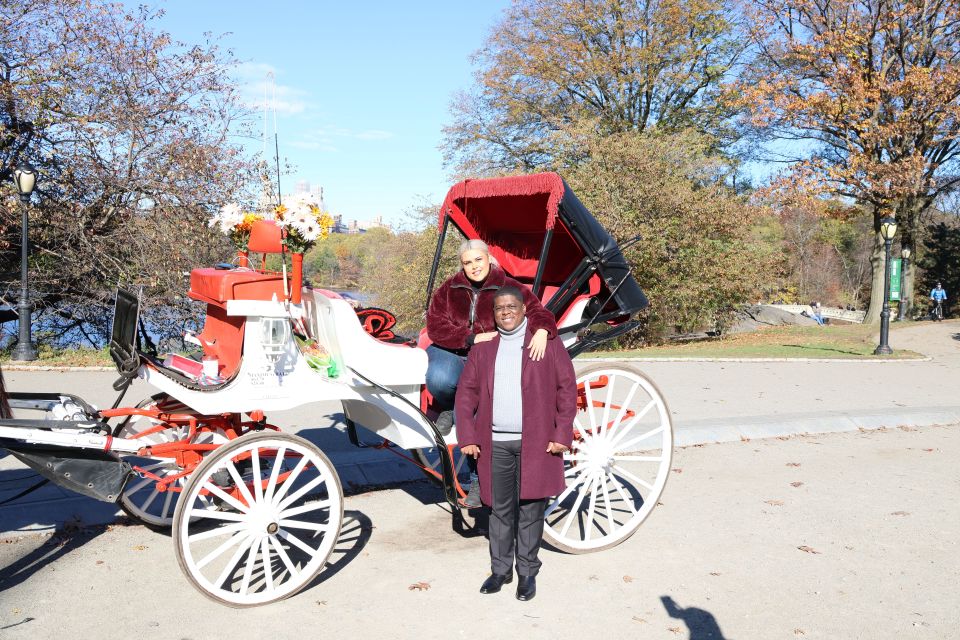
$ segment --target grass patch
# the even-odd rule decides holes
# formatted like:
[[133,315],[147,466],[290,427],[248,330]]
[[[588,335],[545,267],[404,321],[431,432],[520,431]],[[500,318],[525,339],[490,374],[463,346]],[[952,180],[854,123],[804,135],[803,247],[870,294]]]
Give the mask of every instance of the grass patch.
[[[99,349],[85,348],[63,349],[54,349],[49,346],[41,344],[38,348],[38,359],[27,364],[38,366],[47,366],[70,367],[113,366],[113,362],[110,357],[108,348]],[[11,362],[11,353],[12,347],[0,350],[0,364],[6,365]]]
[[783,326],[762,328],[754,332],[732,335],[714,339],[612,352],[592,352],[591,357],[619,358],[623,357],[662,358],[682,357],[697,358],[828,358],[898,359],[922,357],[922,354],[907,350],[895,349],[893,354],[886,356],[877,356],[872,353],[877,346],[877,328],[858,324],[838,325],[822,326]]

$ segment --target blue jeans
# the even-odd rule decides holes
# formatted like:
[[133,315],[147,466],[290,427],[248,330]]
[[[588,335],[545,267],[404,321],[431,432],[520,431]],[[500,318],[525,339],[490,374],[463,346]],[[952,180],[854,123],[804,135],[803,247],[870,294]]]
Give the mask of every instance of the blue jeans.
[[[455,354],[430,344],[426,350],[428,357],[428,369],[426,375],[426,387],[433,397],[436,408],[442,411],[454,409],[456,389],[466,361],[466,357]],[[467,457],[467,464],[470,474],[470,483],[477,481],[476,462],[472,457]]]

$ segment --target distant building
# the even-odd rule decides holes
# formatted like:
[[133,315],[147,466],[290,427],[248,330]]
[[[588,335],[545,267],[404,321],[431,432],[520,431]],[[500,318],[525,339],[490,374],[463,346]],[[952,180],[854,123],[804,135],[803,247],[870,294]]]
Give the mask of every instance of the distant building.
[[[333,215],[334,223],[330,230],[331,233],[338,233],[351,234],[362,233],[375,228],[384,228],[392,233],[392,225],[383,221],[383,216],[378,216],[372,220],[361,221],[353,220],[348,223],[344,223],[342,215]],[[312,186],[308,180],[299,180],[295,186],[294,195],[309,193],[313,195],[319,203],[321,210],[329,212],[326,206],[324,198],[324,190],[322,186]]]

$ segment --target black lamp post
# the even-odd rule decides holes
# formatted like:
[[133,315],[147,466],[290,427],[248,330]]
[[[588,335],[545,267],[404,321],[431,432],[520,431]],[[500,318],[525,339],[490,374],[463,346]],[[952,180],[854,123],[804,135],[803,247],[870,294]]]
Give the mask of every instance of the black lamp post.
[[28,297],[28,220],[29,203],[36,183],[36,171],[29,163],[23,162],[16,166],[13,172],[13,178],[20,195],[22,214],[21,269],[21,289],[18,305],[19,327],[18,342],[11,355],[12,360],[19,361],[31,361],[37,359],[37,352],[31,341],[31,307]]
[[883,286],[883,307],[881,313],[880,343],[873,354],[884,355],[891,354],[892,350],[888,344],[889,324],[890,320],[889,297],[890,271],[890,248],[897,229],[897,224],[894,218],[887,217],[880,220],[880,232],[885,242],[885,264]]
[[906,278],[911,251],[909,247],[903,247],[901,253],[902,257],[901,272],[901,283],[900,302],[898,316],[898,321],[903,321],[905,318],[905,314],[907,306],[907,302],[906,295],[907,291],[906,284]]

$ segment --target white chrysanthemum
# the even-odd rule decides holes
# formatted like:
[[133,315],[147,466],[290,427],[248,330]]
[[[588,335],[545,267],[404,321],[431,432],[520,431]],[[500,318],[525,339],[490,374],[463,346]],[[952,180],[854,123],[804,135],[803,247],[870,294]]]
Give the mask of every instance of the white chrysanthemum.
[[244,213],[241,207],[233,202],[223,206],[210,222],[210,226],[219,225],[220,229],[225,233],[231,232],[236,225],[240,224],[243,220]]

